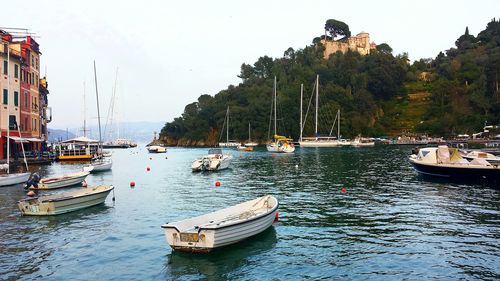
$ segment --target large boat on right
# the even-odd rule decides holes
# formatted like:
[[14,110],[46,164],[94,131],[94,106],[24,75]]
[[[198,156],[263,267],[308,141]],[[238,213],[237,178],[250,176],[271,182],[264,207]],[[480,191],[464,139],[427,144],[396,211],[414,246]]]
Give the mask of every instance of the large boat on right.
[[480,158],[476,158],[470,161],[462,157],[461,152],[457,149],[442,145],[444,146],[422,148],[410,156],[409,160],[417,172],[420,174],[444,178],[473,180],[475,179],[491,181],[500,181],[500,165],[497,163],[491,163],[484,159]]

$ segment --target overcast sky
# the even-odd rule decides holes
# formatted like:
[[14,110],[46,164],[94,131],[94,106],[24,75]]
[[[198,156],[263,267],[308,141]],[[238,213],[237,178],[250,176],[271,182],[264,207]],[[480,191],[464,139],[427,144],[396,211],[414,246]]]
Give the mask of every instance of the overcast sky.
[[121,121],[169,121],[181,114],[185,105],[194,101],[202,94],[214,95],[231,84],[236,85],[242,81],[237,77],[242,63],[252,64],[261,56],[281,57],[288,47],[299,49],[311,43],[313,38],[322,34],[325,21],[331,18],[347,22],[353,35],[366,30],[374,43],[388,43],[396,54],[407,52],[411,60],[432,57],[451,47],[468,25],[471,34],[477,35],[493,17],[500,17],[500,0],[476,1],[290,1],[253,0],[249,1],[228,0],[224,1],[93,1],[26,1],[3,1],[0,26],[28,28],[38,36],[42,54],[41,61],[42,77],[46,68],[50,91],[49,104],[53,109],[53,120],[49,128],[62,128],[83,126],[83,83],[86,82],[87,110],[87,123],[95,123],[97,119],[92,61],[96,60],[102,117],[107,115],[116,69],[119,68],[117,92]]

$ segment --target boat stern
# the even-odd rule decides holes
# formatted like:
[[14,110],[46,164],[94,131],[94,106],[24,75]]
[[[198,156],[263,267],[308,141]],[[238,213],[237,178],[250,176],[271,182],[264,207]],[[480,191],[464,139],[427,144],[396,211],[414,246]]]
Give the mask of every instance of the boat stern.
[[174,250],[186,252],[208,252],[214,248],[214,238],[213,231],[204,229],[197,231],[196,230],[192,231],[181,232],[174,227],[166,224],[161,227],[164,229],[166,241]]

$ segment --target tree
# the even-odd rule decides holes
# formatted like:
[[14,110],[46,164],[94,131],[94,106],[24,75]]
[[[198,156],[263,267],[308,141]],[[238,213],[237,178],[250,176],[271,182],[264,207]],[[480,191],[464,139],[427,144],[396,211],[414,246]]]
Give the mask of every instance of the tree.
[[392,54],[393,49],[387,44],[386,43],[382,43],[376,46],[377,51],[378,51],[385,54]]
[[325,26],[325,33],[330,33],[331,36],[333,40],[338,36],[342,36],[343,38],[347,38],[351,36],[351,31],[350,33],[349,27],[346,23],[334,19],[330,19],[326,21]]

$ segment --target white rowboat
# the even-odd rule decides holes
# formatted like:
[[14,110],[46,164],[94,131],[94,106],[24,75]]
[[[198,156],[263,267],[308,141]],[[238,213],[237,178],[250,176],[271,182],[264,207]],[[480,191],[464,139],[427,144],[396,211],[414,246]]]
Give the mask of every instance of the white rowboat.
[[90,164],[90,165],[83,167],[83,171],[86,171],[92,173],[104,171],[111,170],[112,166],[112,162],[111,160],[109,161],[98,161]]
[[270,227],[274,221],[277,213],[279,204],[277,199],[271,195],[267,195],[262,197],[242,203],[217,211],[196,217],[162,225],[164,230],[167,243],[175,250],[193,252],[208,252],[212,249],[236,243],[247,238],[260,233]]
[[38,182],[38,187],[32,186],[31,185],[30,189],[35,190],[46,190],[60,188],[75,185],[82,183],[89,174],[89,172],[85,171],[71,173],[58,176],[41,179],[39,183]]
[[23,215],[36,215],[40,216],[47,215],[56,215],[71,212],[103,203],[108,195],[114,188],[112,185],[100,185],[92,188],[83,188],[78,190],[43,196],[23,199],[18,202],[18,207]]

